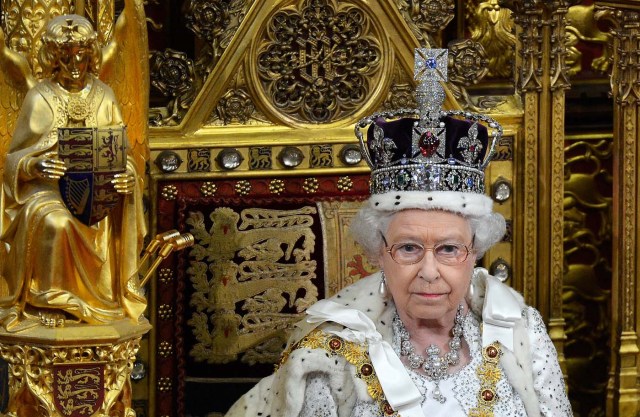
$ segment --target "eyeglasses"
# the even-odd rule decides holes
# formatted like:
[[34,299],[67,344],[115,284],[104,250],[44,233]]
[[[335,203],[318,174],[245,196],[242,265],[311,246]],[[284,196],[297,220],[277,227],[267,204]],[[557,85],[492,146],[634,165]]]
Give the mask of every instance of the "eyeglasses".
[[438,263],[446,265],[459,265],[466,261],[473,249],[469,249],[466,245],[458,243],[439,243],[432,247],[426,247],[422,244],[418,243],[398,243],[389,247],[383,234],[382,237],[387,251],[395,262],[402,265],[410,265],[415,264],[421,261],[428,251],[432,251]]

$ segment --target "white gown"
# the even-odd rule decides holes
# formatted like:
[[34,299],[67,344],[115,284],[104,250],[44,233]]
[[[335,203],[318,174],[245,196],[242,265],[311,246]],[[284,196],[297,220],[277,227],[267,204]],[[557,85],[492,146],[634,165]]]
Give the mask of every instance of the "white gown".
[[[292,349],[276,372],[262,380],[232,406],[226,417],[362,417],[385,416],[384,407],[394,403],[405,410],[394,414],[404,417],[421,415],[425,417],[440,416],[453,417],[475,415],[502,417],[570,417],[572,413],[555,350],[538,311],[525,305],[520,296],[478,267],[478,283],[487,285],[467,300],[471,307],[463,322],[463,336],[470,349],[471,362],[440,383],[440,391],[448,400],[442,405],[432,398],[434,383],[416,372],[405,372],[399,358],[399,335],[392,323],[396,311],[393,302],[382,299],[377,292],[380,281],[379,273],[365,278],[344,289],[321,308],[316,307],[320,302],[308,309],[308,319],[299,324],[290,341]],[[490,367],[492,378],[476,373],[480,366],[488,366],[483,354],[494,340],[498,340],[503,355]],[[491,388],[496,394],[492,410],[483,409],[478,413],[481,379],[486,389],[489,378],[496,383]],[[495,323],[499,313],[513,325],[502,336],[494,331],[488,317]],[[350,324],[340,324],[345,317],[350,316]],[[372,364],[375,371],[374,380],[370,379]],[[378,350],[386,343],[388,351]],[[366,349],[371,356],[362,357]],[[361,343],[363,336],[370,342]],[[375,382],[385,380],[383,386]]]
[[[470,410],[476,406],[480,385],[476,371],[482,363],[481,340],[479,321],[472,312],[465,316],[463,326],[464,339],[470,347],[471,359],[470,363],[440,382],[440,390],[447,400],[442,404],[435,400],[432,395],[435,384],[424,375],[407,368],[409,375],[423,396],[422,406],[425,416],[436,417],[445,417],[468,416]],[[540,402],[541,413],[545,416],[572,416],[572,411],[564,393],[564,384],[561,371],[557,364],[555,348],[548,336],[540,314],[535,309],[528,307],[525,312],[530,323],[531,335],[536,341],[537,348],[533,360],[533,371],[539,376],[535,380],[535,386]],[[302,410],[300,417],[337,417],[337,408],[333,399],[326,374],[319,374],[309,378]],[[502,371],[502,377],[496,386],[498,399],[494,408],[494,417],[527,417],[523,402]],[[373,401],[358,400],[351,414],[354,417],[371,417],[383,415],[378,404]],[[397,329],[394,328],[393,348],[399,356],[400,342]],[[553,394],[561,392],[560,396]]]

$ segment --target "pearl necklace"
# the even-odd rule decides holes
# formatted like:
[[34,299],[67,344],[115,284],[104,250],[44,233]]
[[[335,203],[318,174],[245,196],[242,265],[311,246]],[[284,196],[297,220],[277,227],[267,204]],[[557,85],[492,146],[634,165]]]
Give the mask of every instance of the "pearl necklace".
[[464,306],[460,304],[456,313],[452,330],[453,336],[449,342],[449,346],[451,350],[444,355],[440,357],[440,348],[433,344],[429,345],[426,350],[426,358],[416,353],[415,348],[410,340],[410,336],[396,312],[393,320],[400,338],[400,348],[402,356],[407,356],[410,368],[415,369],[421,368],[429,379],[435,383],[435,388],[433,394],[433,398],[442,404],[447,400],[440,391],[439,386],[440,381],[446,377],[449,367],[457,365],[460,359],[459,351],[462,345],[461,340],[463,333],[462,323]]

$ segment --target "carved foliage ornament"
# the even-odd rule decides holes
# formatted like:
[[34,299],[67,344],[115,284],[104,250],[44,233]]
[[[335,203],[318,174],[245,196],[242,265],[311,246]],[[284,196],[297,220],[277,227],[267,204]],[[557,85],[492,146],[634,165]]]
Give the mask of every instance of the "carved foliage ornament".
[[190,0],[185,3],[185,15],[186,27],[192,31],[196,37],[206,41],[197,53],[196,69],[198,76],[201,81],[205,79],[217,63],[220,57],[228,45],[244,17],[246,12],[253,2],[245,0]]
[[54,2],[45,0],[26,1],[22,0],[6,0],[2,2],[3,22],[3,30],[6,36],[7,45],[12,49],[23,54],[27,59],[35,76],[40,77],[43,72],[38,60],[38,53],[42,45],[42,35],[49,20],[56,16],[71,13],[73,6],[71,0],[59,0]]
[[380,66],[381,48],[377,40],[369,34],[370,20],[363,11],[351,5],[342,3],[338,9],[331,0],[308,0],[297,10],[280,10],[271,17],[266,33],[266,41],[257,56],[257,68],[266,94],[278,109],[299,121],[317,123],[333,121],[347,116],[359,108],[368,95],[371,85],[375,85]]
[[487,54],[481,44],[468,39],[453,42],[449,44],[450,55],[449,78],[452,83],[468,86],[476,83],[486,75],[489,71]]
[[177,97],[189,91],[193,88],[194,76],[194,70],[193,61],[187,57],[185,53],[167,48],[164,52],[155,52],[151,58],[151,82],[163,95]]
[[229,23],[230,16],[228,2],[204,0],[193,0],[187,3],[187,9],[185,14],[186,26],[189,29],[198,37],[206,40],[211,41],[222,33],[224,29]]
[[179,123],[196,96],[195,69],[193,61],[185,53],[171,49],[167,49],[163,52],[157,51],[151,54],[150,61],[150,72],[151,84],[156,88],[165,96],[172,97],[168,107],[159,113],[152,112],[151,121],[154,125],[170,125]]
[[419,29],[426,30],[429,34],[434,34],[444,29],[453,19],[455,15],[455,0],[428,0],[424,1],[410,0],[407,3],[411,18]]
[[250,97],[244,89],[232,89],[227,91],[218,103],[215,110],[218,118],[222,120],[225,125],[234,122],[238,122],[243,124],[247,123],[255,109],[255,107]]
[[455,0],[396,0],[397,6],[400,12],[416,37],[419,41],[422,47],[428,47],[434,44],[433,37],[445,28],[455,16]]

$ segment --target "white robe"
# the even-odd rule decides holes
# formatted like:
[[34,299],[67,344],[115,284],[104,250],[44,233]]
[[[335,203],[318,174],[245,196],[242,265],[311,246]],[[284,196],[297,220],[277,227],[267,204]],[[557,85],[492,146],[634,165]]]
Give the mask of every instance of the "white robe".
[[[493,412],[495,416],[572,416],[555,349],[547,333],[539,313],[534,309],[525,305],[520,295],[486,273],[485,269],[477,268],[474,277],[475,292],[473,298],[468,300],[473,312],[465,317],[464,336],[470,348],[472,362],[440,383],[440,390],[448,400],[442,405],[431,398],[433,382],[408,370],[409,380],[401,380],[397,375],[390,377],[376,367],[379,380],[392,378],[386,385],[394,390],[400,386],[399,393],[384,392],[391,403],[390,394],[397,396],[416,388],[420,394],[419,405],[401,416],[415,415],[455,417],[468,415],[469,410],[476,406],[480,383],[476,375],[476,369],[482,361],[481,348],[494,340],[500,341],[503,353],[499,365],[503,375],[496,385],[497,398]],[[329,354],[325,349],[294,349],[277,372],[261,381],[231,407],[226,417],[254,416],[329,417],[364,417],[384,415],[379,406],[368,393],[366,383],[356,376],[357,369],[342,356]],[[381,298],[377,291],[380,281],[380,274],[374,274],[344,289],[330,300],[347,308],[361,311],[374,324],[379,338],[397,350],[398,338],[393,330],[392,319],[395,312],[394,304]],[[314,322],[302,321],[290,339],[290,345],[295,344],[316,327],[327,333],[339,334],[347,339],[351,333],[356,340],[359,336],[357,330],[345,332],[345,326],[316,318]],[[479,333],[481,316],[484,334]],[[347,330],[357,328],[362,326],[346,326]],[[369,335],[367,340],[376,340],[376,336]],[[371,354],[371,342],[368,347]]]

